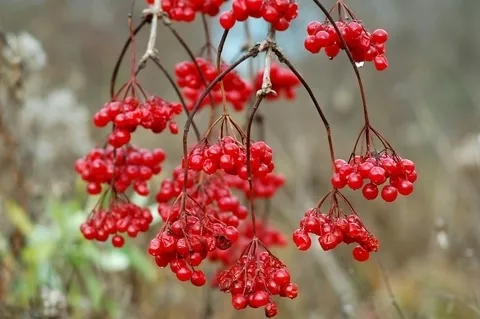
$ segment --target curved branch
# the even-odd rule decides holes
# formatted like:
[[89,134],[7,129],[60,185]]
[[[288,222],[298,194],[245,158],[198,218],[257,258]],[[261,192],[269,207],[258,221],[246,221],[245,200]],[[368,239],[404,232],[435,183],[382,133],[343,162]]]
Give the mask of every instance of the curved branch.
[[330,157],[333,171],[335,171],[335,165],[334,167],[335,157],[332,136],[330,125],[314,94],[312,90],[306,81],[303,77],[295,68],[291,63],[283,54],[279,49],[274,47],[273,50],[277,56],[280,62],[284,63],[295,75],[303,85],[311,99],[318,113],[321,118],[327,133],[328,145],[329,145]]
[[123,47],[115,65],[111,78],[110,87],[110,94],[112,98],[114,97],[115,93],[115,87],[116,81],[121,64],[130,45],[132,41],[132,37],[137,35],[145,25],[151,21],[151,15],[146,17],[145,17],[133,31],[129,36]]
[[[321,10],[323,12],[334,28],[342,44],[350,62],[354,70],[358,83],[361,95],[364,115],[365,123],[369,127],[369,119],[367,105],[365,92],[363,84],[360,73],[352,54],[341,32],[335,22],[335,21],[327,9],[321,4],[319,0],[312,0]],[[368,135],[367,140],[368,142]]]

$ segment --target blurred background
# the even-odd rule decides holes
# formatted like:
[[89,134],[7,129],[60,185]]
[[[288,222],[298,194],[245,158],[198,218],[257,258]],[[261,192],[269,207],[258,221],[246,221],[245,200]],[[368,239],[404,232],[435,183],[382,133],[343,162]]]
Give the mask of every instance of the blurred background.
[[[96,201],[85,196],[84,185],[74,174],[73,162],[92,147],[102,143],[107,132],[92,128],[91,117],[109,98],[109,81],[114,64],[128,33],[127,16],[132,4],[130,0],[0,0],[0,318],[263,318],[263,310],[233,312],[228,295],[179,283],[170,271],[158,269],[144,249],[161,225],[156,221],[149,232],[131,241],[122,249],[113,250],[109,244],[90,243],[82,239],[78,228]],[[353,262],[350,246],[324,253],[318,246],[306,253],[298,252],[292,243],[274,252],[291,268],[293,280],[300,285],[300,296],[293,301],[280,301],[278,318],[440,318],[480,318],[480,174],[480,67],[479,2],[468,0],[376,0],[364,1],[352,0],[347,3],[370,29],[385,28],[390,34],[387,53],[390,65],[387,71],[378,74],[370,64],[361,67],[373,124],[394,146],[399,154],[416,162],[419,177],[414,194],[389,205],[380,201],[368,202],[352,192],[345,192],[368,227],[381,240],[381,249],[366,263]],[[266,117],[267,141],[274,148],[278,170],[287,176],[287,185],[272,202],[271,223],[290,237],[300,218],[329,188],[329,158],[323,127],[304,91],[300,89],[296,102],[265,103],[262,108]],[[331,122],[337,157],[347,158],[363,122],[360,98],[354,74],[344,54],[330,62],[323,54],[313,56],[303,49],[305,26],[309,21],[324,19],[319,10],[306,0],[301,0],[299,17],[288,31],[279,35],[278,42],[292,62],[307,79]],[[134,142],[144,147],[162,147],[169,152],[168,162],[155,183],[168,176],[181,157],[180,136],[156,136],[139,131]],[[176,62],[189,59],[172,36],[160,27],[157,45],[162,63],[172,70]],[[141,81],[149,91],[170,100],[176,100],[175,94],[158,70],[148,67],[141,75]],[[202,46],[204,40],[198,20],[196,26],[180,24],[174,26],[195,52]],[[225,60],[234,59],[243,41],[242,27],[237,26],[226,43]],[[265,35],[265,25],[252,23],[254,39],[259,42]],[[148,30],[139,35],[138,52],[144,51]],[[155,207],[154,198],[132,198],[138,203]],[[133,17],[139,22],[143,2],[138,0]],[[222,33],[212,25],[216,42]],[[120,74],[125,81],[128,68],[126,63]],[[198,121],[205,124],[206,114],[201,113]],[[330,8],[334,1],[326,0],[325,5]]]

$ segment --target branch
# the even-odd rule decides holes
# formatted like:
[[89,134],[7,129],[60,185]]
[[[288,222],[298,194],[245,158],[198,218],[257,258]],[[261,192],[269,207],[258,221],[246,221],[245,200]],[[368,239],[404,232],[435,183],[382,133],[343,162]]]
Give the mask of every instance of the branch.
[[327,133],[327,138],[329,147],[332,170],[335,171],[335,166],[334,164],[335,158],[332,135],[330,125],[319,104],[312,90],[306,81],[291,63],[279,49],[274,47],[273,50],[277,56],[279,60],[287,66],[295,75],[300,81],[306,90],[310,97],[318,113],[321,118]]
[[158,20],[159,16],[164,14],[161,7],[161,0],[154,0],[153,5],[143,10],[143,15],[152,15],[150,31],[149,39],[147,44],[147,48],[144,54],[139,62],[139,65],[144,64],[148,58],[155,56],[156,52],[155,46],[156,42]]
[[129,47],[133,40],[133,37],[137,35],[140,31],[147,23],[151,21],[152,16],[146,16],[140,23],[133,31],[131,35],[129,35],[129,36],[123,47],[115,65],[111,78],[110,85],[110,92],[111,98],[113,98],[115,94],[115,87],[116,81],[121,64]]

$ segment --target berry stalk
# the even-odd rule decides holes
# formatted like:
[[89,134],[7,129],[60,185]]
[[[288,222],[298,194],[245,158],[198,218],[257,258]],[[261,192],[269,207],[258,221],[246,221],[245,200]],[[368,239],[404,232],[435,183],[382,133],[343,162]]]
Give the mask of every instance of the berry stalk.
[[366,130],[365,131],[367,143],[367,148],[371,147],[370,146],[369,130],[368,127],[370,126],[368,110],[365,91],[362,79],[359,70],[358,66],[356,64],[350,49],[345,39],[340,30],[336,24],[331,14],[319,0],[312,0],[320,9],[324,13],[326,17],[330,22],[335,30],[343,47],[354,70],[357,80],[360,91],[362,102],[363,111]]

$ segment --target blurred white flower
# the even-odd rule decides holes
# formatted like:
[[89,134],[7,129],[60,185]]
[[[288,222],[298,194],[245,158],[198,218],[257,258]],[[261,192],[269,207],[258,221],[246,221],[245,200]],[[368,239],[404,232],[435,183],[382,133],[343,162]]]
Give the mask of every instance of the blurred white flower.
[[4,57],[13,63],[21,61],[25,64],[26,69],[30,71],[35,71],[39,70],[45,66],[47,59],[46,54],[40,41],[27,32],[22,32],[18,34],[7,33],[6,38],[7,44],[4,48]]
[[91,142],[88,130],[89,116],[87,108],[79,103],[76,98],[73,91],[69,89],[57,89],[50,92],[46,98],[36,97],[27,98],[24,107],[21,111],[20,118],[20,131],[21,136],[27,137],[25,141],[33,154],[37,167],[44,167],[40,165],[55,166],[58,161],[63,161],[65,157],[70,158],[82,155],[91,147]]

